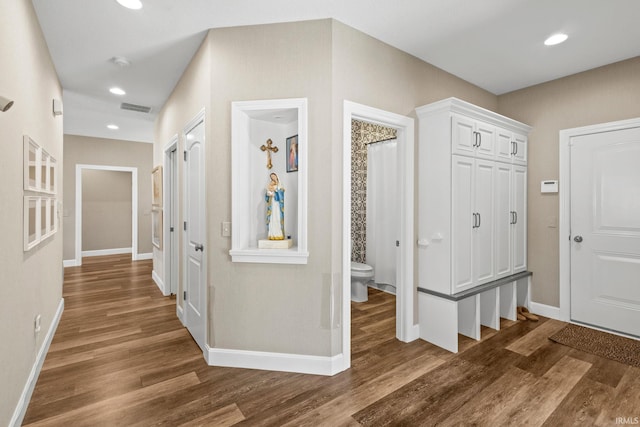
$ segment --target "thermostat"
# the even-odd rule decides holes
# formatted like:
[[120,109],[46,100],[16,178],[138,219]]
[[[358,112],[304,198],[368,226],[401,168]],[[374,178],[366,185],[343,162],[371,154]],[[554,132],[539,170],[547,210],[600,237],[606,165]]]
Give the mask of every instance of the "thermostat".
[[545,181],[541,181],[541,193],[558,193],[558,181],[556,180],[543,180]]

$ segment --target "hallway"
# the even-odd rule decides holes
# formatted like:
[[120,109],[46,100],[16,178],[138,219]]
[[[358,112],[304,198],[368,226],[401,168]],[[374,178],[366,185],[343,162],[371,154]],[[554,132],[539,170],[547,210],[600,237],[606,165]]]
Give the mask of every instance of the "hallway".
[[514,425],[526,422],[536,425],[612,424],[617,416],[635,416],[640,403],[640,370],[550,342],[546,337],[565,324],[542,318],[540,322],[503,322],[501,333],[484,329],[482,343],[460,337],[461,352],[456,356],[420,340],[407,344],[395,340],[395,298],[371,289],[367,304],[352,304],[352,369],[332,377],[207,366],[199,349],[175,316],[175,300],[163,296],[151,280],[151,261],[132,262],[127,255],[87,258],[82,267],[65,268],[64,296],[66,308],[48,354],[24,421],[24,426],[109,426],[188,425],[192,426],[261,425],[383,425],[387,424],[424,425],[445,424]]

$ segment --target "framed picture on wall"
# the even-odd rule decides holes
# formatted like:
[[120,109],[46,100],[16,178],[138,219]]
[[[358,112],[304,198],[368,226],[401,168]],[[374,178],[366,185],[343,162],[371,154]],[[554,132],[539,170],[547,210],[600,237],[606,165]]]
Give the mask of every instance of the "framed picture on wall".
[[157,249],[162,249],[162,226],[163,222],[162,213],[163,215],[162,209],[158,207],[154,207],[152,210],[152,243]]
[[163,180],[162,173],[162,166],[158,166],[153,169],[152,174],[152,205],[156,207],[162,207],[162,178]]
[[287,165],[286,172],[298,172],[298,135],[294,135],[286,139]]

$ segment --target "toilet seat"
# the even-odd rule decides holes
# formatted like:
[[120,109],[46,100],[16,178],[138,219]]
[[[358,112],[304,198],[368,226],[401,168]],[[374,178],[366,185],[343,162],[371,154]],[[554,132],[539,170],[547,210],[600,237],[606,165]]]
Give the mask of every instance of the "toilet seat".
[[365,272],[366,271],[373,271],[373,267],[369,265],[353,261],[351,261],[351,271]]
[[369,278],[367,279],[373,278],[374,271],[372,266],[365,264],[351,261],[351,277],[360,278]]

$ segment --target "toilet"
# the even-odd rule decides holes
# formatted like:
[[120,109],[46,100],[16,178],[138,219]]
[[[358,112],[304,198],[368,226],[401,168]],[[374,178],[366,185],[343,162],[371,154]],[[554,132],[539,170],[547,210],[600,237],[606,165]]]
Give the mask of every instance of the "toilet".
[[366,302],[368,299],[368,294],[367,283],[373,279],[374,275],[373,267],[369,265],[352,261],[351,264],[351,301],[356,302]]

